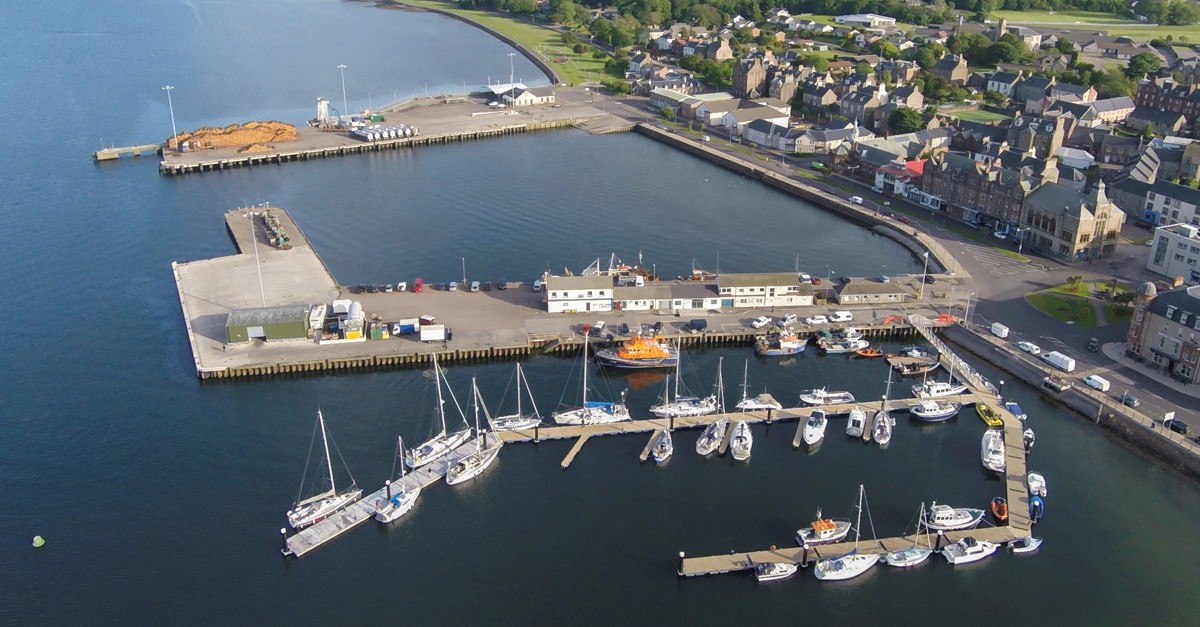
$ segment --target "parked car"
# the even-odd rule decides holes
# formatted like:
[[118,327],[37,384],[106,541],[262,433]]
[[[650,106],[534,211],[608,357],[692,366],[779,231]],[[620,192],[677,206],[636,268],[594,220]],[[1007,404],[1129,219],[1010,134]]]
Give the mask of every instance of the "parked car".
[[437,291],[447,291],[448,289],[448,284],[444,283],[438,283],[435,287]]
[[423,283],[423,279],[418,277],[414,280],[413,291],[415,293],[422,293],[424,285]]
[[386,293],[391,293],[395,291],[394,285],[390,284],[383,284],[380,291]]
[[368,284],[366,287],[366,292],[369,293],[376,293],[380,290],[378,290],[378,286],[374,284]]
[[1100,349],[1100,344],[1097,338],[1093,338],[1095,337],[1089,339],[1087,346],[1087,350],[1091,352],[1098,352]]
[[814,316],[806,317],[804,320],[805,324],[811,325],[822,324],[829,324],[829,319],[824,315],[816,315]]
[[479,292],[481,288],[481,285],[479,281],[475,280],[471,282],[469,288],[470,292]]
[[495,287],[499,290],[507,290],[508,285],[507,284],[507,280],[502,278],[503,279],[498,280]]
[[1190,430],[1188,425],[1173,418],[1164,422],[1164,426],[1169,429],[1186,436]]
[[1136,407],[1140,406],[1140,399],[1132,394],[1125,392],[1120,399],[1122,404],[1131,407]]
[[807,273],[802,272],[797,275],[801,283],[813,283],[813,277]]
[[898,221],[904,224],[910,224],[911,220],[908,216],[903,214],[900,214],[895,217]]
[[493,285],[490,281],[488,282],[484,282],[482,287],[483,291],[488,292],[492,290]]
[[403,281],[397,283],[395,288],[397,292],[406,292],[408,288],[407,282]]
[[862,205],[863,201],[862,197],[858,196],[854,195],[856,196],[851,196],[848,198],[849,202],[856,204]]
[[923,275],[923,282],[927,284],[933,284],[936,282],[936,278],[928,274],[924,274],[926,275]]
[[693,319],[684,325],[684,329],[690,333],[699,333],[705,331],[707,328],[707,320],[703,319]]
[[878,280],[882,283],[889,283],[891,279],[890,280],[890,276],[886,275],[881,275]]
[[1084,382],[1089,386],[1099,391],[1108,391],[1110,387],[1110,382],[1106,379],[1098,375],[1093,374],[1084,378]]
[[749,323],[754,328],[762,328],[767,326],[772,323],[772,318],[765,316],[760,316]]
[[532,288],[532,292],[540,292],[542,288],[542,281],[540,279],[533,281]]
[[627,323],[621,323],[618,330],[621,335],[629,335],[630,329]]
[[358,294],[366,292],[366,284],[359,284],[355,286],[350,286],[349,290],[351,294]]
[[881,187],[877,186],[871,186],[871,191],[876,193],[878,194],[882,194],[884,190]]
[[795,323],[798,319],[797,315],[793,313],[788,313],[778,319],[777,322],[778,326],[783,327],[787,327],[787,326]]
[[1040,354],[1041,350],[1039,346],[1033,343],[1026,341],[1017,341],[1017,347],[1021,350],[1035,356]]
[[458,283],[457,281],[453,281],[448,284],[448,291],[457,291],[458,287]]
[[590,329],[592,337],[602,337],[605,326],[605,321],[598,321],[593,325],[592,325]]

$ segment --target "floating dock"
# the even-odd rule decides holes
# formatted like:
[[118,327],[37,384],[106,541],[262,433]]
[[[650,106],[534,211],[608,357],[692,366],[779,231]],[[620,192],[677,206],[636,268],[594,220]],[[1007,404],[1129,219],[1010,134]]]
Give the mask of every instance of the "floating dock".
[[159,154],[163,148],[161,144],[143,144],[130,146],[103,148],[92,153],[93,159],[98,162],[118,159],[122,157],[139,157]]

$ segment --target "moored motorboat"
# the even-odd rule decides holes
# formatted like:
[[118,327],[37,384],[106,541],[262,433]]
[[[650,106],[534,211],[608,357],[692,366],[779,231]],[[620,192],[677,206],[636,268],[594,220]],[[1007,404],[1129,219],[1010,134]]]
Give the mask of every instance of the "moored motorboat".
[[1028,486],[1030,494],[1043,497],[1047,495],[1046,479],[1039,473],[1035,472],[1030,472],[1027,477]]
[[658,368],[675,367],[678,360],[678,351],[667,342],[655,336],[647,337],[635,334],[630,340],[625,341],[619,346],[600,350],[595,352],[594,356],[597,362],[605,366],[620,368]]
[[773,333],[760,338],[755,342],[754,351],[756,355],[766,357],[795,355],[803,352],[807,346],[807,341],[799,337],[796,333],[789,331],[780,333]]
[[937,398],[962,394],[966,392],[968,388],[967,384],[939,381],[934,381],[912,386],[912,392],[913,396],[919,398]]
[[1003,522],[1008,520],[1008,506],[1005,498],[999,496],[992,499],[991,504],[991,510],[994,517],[997,521]]
[[815,409],[806,421],[803,433],[803,439],[806,445],[812,446],[820,442],[823,438],[828,422],[824,411],[819,409]]
[[1027,428],[1023,433],[1023,443],[1025,451],[1028,452],[1031,450],[1036,440],[1036,437],[1034,432],[1031,428]]
[[892,366],[901,376],[910,376],[923,375],[937,369],[940,365],[938,361],[935,360],[931,361],[898,361]]
[[816,518],[809,526],[797,530],[796,535],[797,544],[810,546],[837,542],[846,537],[851,529],[852,525],[849,521],[835,520],[827,518],[822,518],[822,511],[818,509]]
[[760,562],[754,564],[754,572],[756,579],[759,583],[764,583],[785,580],[793,576],[798,571],[798,566],[794,564],[777,562]]
[[936,357],[937,353],[932,347],[920,345],[909,345],[901,348],[898,353],[900,356],[918,358],[931,358]]
[[1035,551],[1041,546],[1043,539],[1030,536],[1026,536],[1010,541],[1008,545],[1012,552],[1016,554],[1030,553]]
[[858,340],[863,338],[863,335],[861,331],[854,327],[847,327],[834,335],[844,340]]
[[977,540],[973,537],[968,536],[942,549],[942,554],[949,563],[957,565],[969,563],[981,560],[995,553],[1000,545],[990,542]]
[[994,473],[1003,474],[1006,468],[1005,444],[1002,430],[989,429],[984,432],[981,442],[981,462],[986,469]]
[[753,442],[753,436],[749,424],[744,421],[738,421],[735,426],[731,437],[730,448],[734,459],[738,461],[744,461],[750,458]]
[[866,428],[866,422],[867,418],[865,410],[855,406],[850,412],[846,428],[846,435],[857,438],[862,436]]
[[988,404],[980,402],[975,405],[976,412],[989,429],[1002,429],[1004,425],[1002,420]]
[[1036,523],[1040,521],[1044,514],[1044,510],[1045,508],[1043,498],[1040,496],[1032,496],[1029,501],[1030,517],[1032,523]]
[[974,527],[981,521],[985,512],[981,509],[965,508],[954,508],[947,505],[939,505],[935,502],[926,515],[926,524],[928,528],[937,531],[959,530]]
[[856,351],[855,355],[860,358],[871,358],[880,357],[884,354],[880,350],[875,348],[868,347]]
[[828,392],[825,387],[803,391],[800,395],[800,400],[805,403],[812,406],[818,406],[851,403],[855,402],[855,398],[850,392],[844,391],[840,391]]
[[1020,420],[1025,421],[1027,417],[1020,405],[1018,403],[1011,401],[1006,401],[1004,405],[1006,409]]
[[823,339],[818,341],[818,345],[825,354],[836,354],[851,353],[869,347],[869,342],[862,339],[849,339],[829,340]]
[[961,409],[962,403],[955,401],[936,401],[932,399],[923,399],[916,404],[909,407],[909,412],[912,417],[918,420],[926,422],[938,422],[947,420],[955,416]]

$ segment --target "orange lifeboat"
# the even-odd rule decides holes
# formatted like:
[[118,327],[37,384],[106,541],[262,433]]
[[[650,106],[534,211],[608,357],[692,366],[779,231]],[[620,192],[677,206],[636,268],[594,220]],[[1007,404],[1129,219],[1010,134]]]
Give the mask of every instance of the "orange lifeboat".
[[678,360],[678,352],[667,343],[656,336],[646,337],[635,335],[617,347],[604,349],[596,352],[595,357],[600,364],[607,366],[621,368],[661,368],[674,367]]

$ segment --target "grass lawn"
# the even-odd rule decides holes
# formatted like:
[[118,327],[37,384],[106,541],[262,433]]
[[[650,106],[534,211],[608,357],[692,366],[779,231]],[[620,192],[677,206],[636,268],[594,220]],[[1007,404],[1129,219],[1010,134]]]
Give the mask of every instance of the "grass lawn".
[[1039,310],[1063,322],[1071,323],[1080,328],[1094,328],[1097,324],[1095,312],[1090,301],[1079,298],[1057,295],[1045,291],[1026,295],[1027,301]]
[[1096,281],[1091,284],[1091,289],[1095,292],[1099,292],[1110,293],[1114,295],[1118,295],[1122,293],[1130,291],[1128,287],[1122,285],[1118,282],[1114,292],[1111,281]]
[[1111,303],[1104,304],[1104,313],[1106,320],[1106,324],[1113,324],[1127,322],[1131,319],[1132,312],[1132,308],[1128,307],[1119,307]]
[[957,111],[946,114],[959,118],[965,121],[981,123],[987,123],[999,121],[1009,120],[1012,116],[979,109],[980,110]]
[[1059,11],[1052,14],[1046,11],[1030,11],[1002,10],[992,12],[992,17],[996,20],[1002,17],[1007,19],[1010,25],[1017,25],[1025,23],[1060,24],[1071,26],[1078,22],[1085,24],[1139,24],[1134,20],[1102,12],[1074,11]]
[[577,54],[562,42],[560,34],[544,27],[486,11],[459,9],[456,4],[431,0],[401,0],[397,3],[426,8],[436,8],[457,15],[486,26],[509,37],[537,55],[558,73],[562,81],[568,85],[576,85],[588,82],[597,82],[604,74],[604,59],[593,59],[591,55],[595,48],[585,43],[585,53]]
[[1067,295],[1070,296],[1087,296],[1090,292],[1090,285],[1086,282],[1081,282],[1078,286],[1078,288],[1074,288],[1071,284],[1066,283],[1044,290],[1040,293]]

